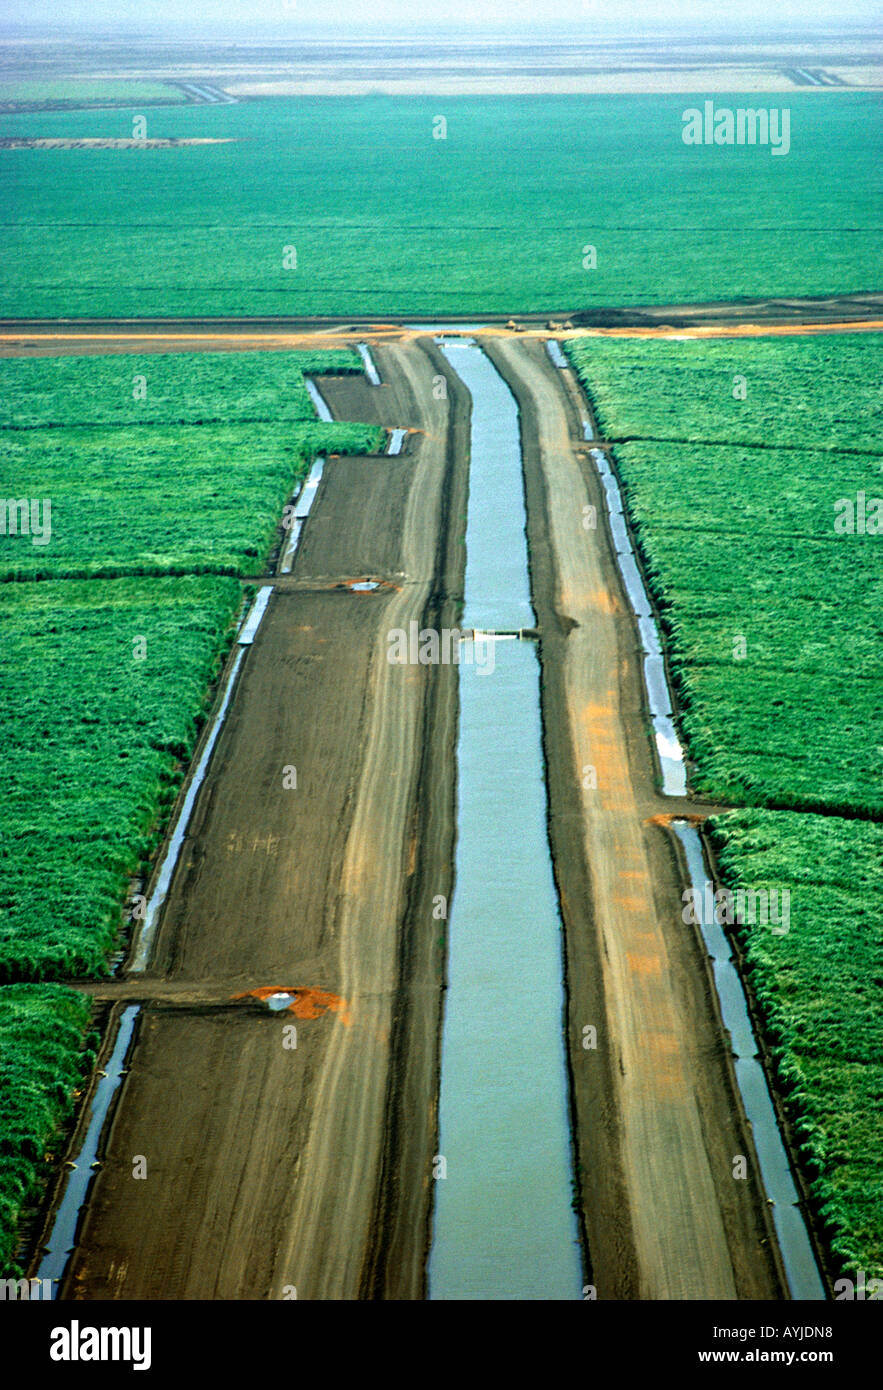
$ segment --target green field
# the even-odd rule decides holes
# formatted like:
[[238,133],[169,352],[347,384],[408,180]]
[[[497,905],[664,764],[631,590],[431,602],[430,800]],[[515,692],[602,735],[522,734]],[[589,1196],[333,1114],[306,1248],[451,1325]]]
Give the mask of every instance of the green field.
[[0,734],[6,767],[0,864],[0,977],[2,981],[52,979],[101,973],[118,936],[129,882],[153,852],[195,742],[210,680],[217,674],[226,634],[241,603],[241,587],[235,579],[186,578],[0,585]]
[[363,372],[363,362],[357,351],[345,348],[323,351],[161,353],[136,355],[29,357],[0,359],[0,429],[34,426],[184,424],[297,421],[316,423],[315,411],[304,385],[304,376]]
[[608,339],[572,343],[570,350],[584,383],[590,390],[602,436],[613,441],[632,439],[698,443],[705,441],[779,449],[791,448],[883,454],[881,431],[883,335],[876,333],[696,341]]
[[829,1228],[832,1250],[847,1270],[863,1269],[869,1277],[883,1278],[883,1001],[883,919],[879,907],[879,886],[883,877],[883,825],[810,815],[755,811],[731,813],[712,822],[724,879],[733,888],[765,884],[790,891],[790,931],[778,937],[762,926],[744,927],[749,977],[764,1017],[783,1091],[797,1120],[796,1128],[815,1203]]
[[[697,343],[585,340],[567,348],[594,403],[601,434],[634,440],[615,447],[615,459],[645,567],[669,641],[670,663],[683,711],[682,724],[696,768],[691,780],[695,791],[725,802],[880,815],[883,805],[878,747],[883,746],[883,712],[879,699],[879,654],[883,647],[883,535],[835,532],[838,499],[883,496],[883,445],[872,436],[872,415],[879,398],[880,336]],[[749,383],[745,402],[731,396],[736,374]],[[656,442],[695,437],[702,443]],[[793,447],[770,447],[773,438]]]
[[52,80],[15,79],[0,77],[0,105],[7,103],[59,103],[70,107],[95,103],[136,103],[143,100],[175,103],[184,101],[184,94],[177,88],[163,82],[143,80],[56,78]]
[[127,358],[7,359],[0,361],[0,440],[5,498],[39,500],[38,529],[45,534],[43,499],[51,500],[49,538],[34,535],[29,512],[27,534],[20,514],[0,520],[0,579],[202,573],[259,573],[275,538],[283,506],[317,452],[366,452],[377,449],[382,433],[376,427],[317,421],[302,380],[304,371],[361,368],[357,353],[234,355],[221,353]]
[[[687,147],[680,137],[687,96],[304,98],[158,110],[148,114],[148,136],[232,136],[236,143],[177,149],[0,151],[2,176],[17,217],[3,226],[0,314],[22,316],[208,314],[469,314],[575,310],[585,306],[718,300],[757,295],[824,294],[880,288],[879,211],[883,174],[877,154],[881,103],[873,93],[790,94],[791,153],[774,158],[767,147]],[[130,112],[3,115],[0,136],[131,135]],[[447,119],[447,139],[432,138],[436,114]],[[757,106],[757,96],[732,94],[730,105]],[[584,246],[595,246],[597,267],[584,269]],[[296,267],[284,269],[285,246],[296,247]]]
[[94,1052],[84,1049],[84,1036],[90,1013],[89,999],[60,986],[24,984],[0,987],[0,1055],[3,1061],[2,1106],[0,1113],[0,1277],[23,1273],[14,1261],[19,1217],[28,1200],[37,1194],[41,1179],[53,1157],[49,1150],[73,1108],[72,1091],[94,1065]]
[[593,404],[600,433],[614,442],[612,454],[651,591],[659,607],[696,792],[732,805],[758,807],[714,819],[713,836],[723,876],[732,887],[776,886],[791,893],[791,930],[778,937],[762,927],[745,928],[749,976],[797,1129],[815,1201],[825,1221],[834,1258],[849,1269],[883,1274],[883,1007],[883,920],[878,899],[883,861],[880,670],[883,647],[883,532],[837,532],[838,498],[883,495],[883,448],[872,428],[880,397],[881,335],[698,342],[596,339],[570,343],[567,349]]

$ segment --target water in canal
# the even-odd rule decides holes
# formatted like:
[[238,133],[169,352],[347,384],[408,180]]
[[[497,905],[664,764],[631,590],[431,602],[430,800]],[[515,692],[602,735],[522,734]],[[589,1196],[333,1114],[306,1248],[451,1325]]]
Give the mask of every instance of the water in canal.
[[[458,825],[455,887],[449,919],[448,984],[443,1032],[433,1243],[428,1267],[431,1299],[580,1299],[583,1279],[572,1188],[572,1160],[563,1023],[562,933],[547,836],[545,783],[541,744],[539,665],[533,644],[526,641],[464,642],[459,670]],[[518,410],[508,387],[474,341],[446,342],[441,350],[469,390],[473,400],[464,628],[486,629],[535,627],[530,599]]]

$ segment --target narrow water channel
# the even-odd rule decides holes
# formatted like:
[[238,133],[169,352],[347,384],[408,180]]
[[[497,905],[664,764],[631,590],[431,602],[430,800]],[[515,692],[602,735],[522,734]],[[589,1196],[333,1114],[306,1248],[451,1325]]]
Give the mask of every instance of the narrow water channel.
[[[479,640],[462,643],[459,671],[458,826],[455,887],[449,918],[448,978],[442,1048],[433,1244],[429,1264],[429,1297],[436,1300],[580,1299],[583,1281],[572,1187],[572,1157],[563,1025],[564,1009],[562,934],[547,834],[545,785],[541,743],[539,663],[532,642]],[[474,341],[446,342],[441,349],[472,395],[473,406],[463,628],[510,630],[536,626],[529,589],[518,409],[508,387]]]
[[38,1279],[50,1281],[50,1295],[54,1300],[75,1244],[80,1217],[98,1164],[97,1153],[110,1105],[120,1084],[140,1005],[130,1005],[123,1010],[110,1057],[101,1073],[92,1101],[87,1129],[81,1146],[67,1178],[63,1194],[56,1211],[48,1241],[43,1250],[37,1273]]

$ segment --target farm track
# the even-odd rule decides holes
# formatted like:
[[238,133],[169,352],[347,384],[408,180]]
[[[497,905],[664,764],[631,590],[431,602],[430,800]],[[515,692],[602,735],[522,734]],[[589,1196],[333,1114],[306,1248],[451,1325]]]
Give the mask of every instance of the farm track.
[[[361,341],[376,343],[418,336],[406,320],[385,321],[293,316],[285,318],[268,318],[20,319],[0,319],[0,356],[129,352],[284,350],[307,347],[323,349]],[[783,298],[726,303],[668,305],[517,315],[518,331],[506,328],[507,315],[476,315],[486,326],[477,336],[558,338],[606,336],[649,337],[684,336],[702,338],[882,331],[883,327],[883,293],[869,292],[825,298]],[[438,319],[439,327],[464,321],[462,315]],[[565,330],[562,324],[569,318],[575,326]]]
[[[69,1298],[258,1299],[281,1297],[293,1286],[299,1298],[420,1297],[423,1291],[435,1118],[443,947],[430,912],[433,894],[450,893],[456,688],[453,669],[390,666],[386,631],[445,609],[461,583],[462,547],[438,541],[457,532],[446,512],[465,487],[465,451],[448,425],[449,408],[468,420],[466,395],[452,378],[448,401],[435,401],[430,379],[445,367],[431,349],[399,344],[378,351],[377,364],[396,386],[328,379],[322,387],[335,415],[423,429],[421,443],[406,460],[329,461],[295,566],[294,579],[309,579],[312,567],[346,576],[379,558],[361,543],[373,534],[387,561],[413,582],[375,594],[298,590],[275,593],[245,665],[178,863],[148,974],[118,982],[146,997],[135,1047],[61,1296]],[[283,1047],[283,1028],[295,1020],[229,996],[267,985],[318,987],[346,1000],[346,1011],[297,1022],[297,1049]],[[147,1158],[147,1180],[132,1179],[132,1156]],[[297,789],[283,790],[283,770],[296,766]]]

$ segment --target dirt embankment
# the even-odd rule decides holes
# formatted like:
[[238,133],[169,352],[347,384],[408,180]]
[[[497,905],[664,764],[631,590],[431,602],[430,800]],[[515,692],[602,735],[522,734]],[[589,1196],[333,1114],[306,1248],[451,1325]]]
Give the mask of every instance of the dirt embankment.
[[[145,999],[140,1029],[62,1293],[67,1298],[282,1298],[421,1297],[428,1240],[444,940],[432,899],[452,892],[456,668],[396,666],[387,662],[388,631],[416,620],[451,625],[462,582],[468,400],[432,346],[409,343],[378,348],[377,367],[395,386],[329,378],[322,388],[335,414],[416,428],[406,457],[329,460],[294,566],[293,585],[276,591],[247,660],[192,821],[168,898],[148,975],[119,982],[121,994],[134,984]],[[309,990],[323,1008],[273,1013],[259,997],[232,998],[269,990]],[[380,570],[396,577],[393,585],[362,594],[328,584]],[[448,378],[448,398],[436,400],[431,379],[440,372]],[[146,1160],[146,1178],[134,1177],[137,1156]]]
[[[682,879],[677,857],[665,830],[647,819],[676,808],[655,793],[655,769],[648,737],[637,635],[623,594],[606,531],[583,529],[584,506],[605,516],[600,487],[582,443],[579,422],[541,345],[503,340],[485,345],[519,400],[528,498],[532,584],[542,637],[544,731],[550,794],[550,832],[565,927],[568,995],[568,1036],[583,1217],[598,1298],[774,1299],[787,1296],[747,1121],[743,1115],[702,946],[680,917]],[[735,1181],[732,1162],[737,1155],[749,1156],[749,1178]],[[596,1029],[596,1047],[584,1047],[585,1028]]]
[[[287,350],[297,347],[331,347],[362,340],[382,342],[415,335],[406,318],[394,316],[354,319],[341,316],[255,316],[103,318],[0,318],[0,356],[57,354],[61,350],[76,354],[123,352]],[[574,311],[551,308],[540,313],[469,315],[487,326],[480,336],[512,333],[563,338],[584,335],[667,336],[675,332],[690,336],[756,336],[818,332],[879,331],[883,328],[883,292],[868,291],[849,295],[746,299],[735,301],[660,305],[604,306]],[[463,314],[435,316],[440,329],[463,322]]]

